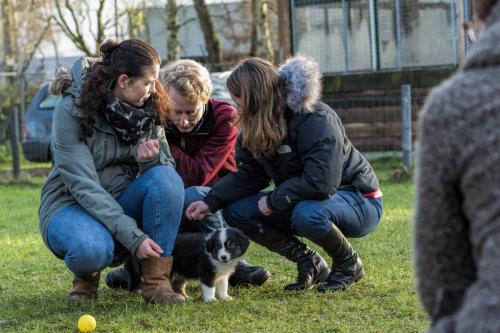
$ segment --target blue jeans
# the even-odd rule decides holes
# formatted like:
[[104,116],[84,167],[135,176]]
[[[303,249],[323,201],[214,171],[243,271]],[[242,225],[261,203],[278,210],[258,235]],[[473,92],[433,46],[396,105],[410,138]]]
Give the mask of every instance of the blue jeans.
[[382,199],[365,198],[359,192],[339,190],[333,195],[324,201],[305,200],[297,204],[292,210],[280,212],[273,212],[267,216],[262,215],[257,204],[260,198],[267,195],[267,192],[261,192],[241,199],[225,208],[223,212],[224,218],[230,226],[238,228],[247,234],[256,231],[257,223],[267,224],[287,234],[301,236],[312,240],[320,238],[332,228],[332,223],[336,225],[346,237],[361,237],[373,231],[380,221],[382,213]]
[[[127,215],[135,219],[140,229],[144,232],[164,250],[161,256],[171,256],[183,212],[184,191],[182,179],[171,167],[157,166],[149,170],[133,181],[128,186],[116,199]],[[48,227],[48,242],[52,251],[63,258],[68,269],[78,276],[85,276],[93,272],[99,271],[109,266],[114,260],[119,248],[124,248],[114,240],[108,229],[78,204],[73,204],[62,209],[55,214]]]
[[[197,220],[189,220],[184,216],[180,226],[179,233],[186,232],[200,232],[207,233],[217,229],[227,227],[227,225],[224,220],[222,216],[221,211],[216,212],[208,215],[203,219],[199,221]],[[201,186],[193,186],[185,189],[184,212],[188,206],[192,203],[196,201],[202,200],[208,193],[211,189],[209,187]]]

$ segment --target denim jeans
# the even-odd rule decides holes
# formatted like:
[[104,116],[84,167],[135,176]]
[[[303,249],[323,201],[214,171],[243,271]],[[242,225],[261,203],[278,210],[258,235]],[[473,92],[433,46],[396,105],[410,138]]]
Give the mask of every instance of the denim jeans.
[[[221,211],[217,211],[216,213],[210,214],[200,221],[196,220],[188,220],[184,215],[183,217],[179,231],[179,233],[184,232],[202,232],[207,233],[217,229],[227,227],[227,225],[224,220],[222,216]],[[202,200],[208,193],[211,189],[209,187],[201,186],[193,186],[185,189],[184,212],[188,206],[192,203],[196,201]]]
[[[135,219],[140,229],[144,232],[164,250],[161,256],[171,256],[183,212],[184,192],[183,183],[179,175],[171,167],[157,166],[149,170],[133,181],[128,186],[116,199],[127,215]],[[48,242],[52,251],[63,258],[68,269],[78,276],[84,276],[103,269],[112,263],[118,248],[122,247],[112,236],[108,229],[78,204],[74,204],[58,211],[50,222],[48,229]]]
[[255,231],[258,223],[263,223],[274,227],[287,234],[301,236],[312,240],[320,238],[331,229],[332,222],[338,227],[346,237],[361,237],[373,231],[380,221],[382,213],[382,199],[365,198],[359,192],[340,190],[324,201],[308,200],[301,201],[290,211],[275,211],[265,217],[258,208],[258,201],[261,197],[266,196],[268,192],[262,192],[246,197],[235,202],[224,209],[223,214],[225,219],[230,226],[238,228],[247,234]]

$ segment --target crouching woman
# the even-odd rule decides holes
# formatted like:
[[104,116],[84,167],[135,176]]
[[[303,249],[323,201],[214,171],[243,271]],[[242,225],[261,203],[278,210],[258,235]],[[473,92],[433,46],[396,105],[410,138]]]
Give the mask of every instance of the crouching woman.
[[174,170],[173,161],[161,124],[167,116],[168,98],[158,83],[160,56],[150,45],[139,40],[126,40],[119,43],[107,41],[100,48],[102,59],[82,58],[75,63],[71,71],[60,71],[52,87],[52,93],[62,93],[63,98],[54,111],[52,146],[54,165],[42,190],[40,211],[40,229],[46,245],[59,258],[64,259],[66,266],[74,275],[70,299],[75,300],[96,298],[101,270],[120,261],[126,255],[134,255],[143,261],[143,297],[148,302],[161,303],[184,303],[184,297],[173,292],[169,279],[172,266],[172,251],[182,215],[184,193],[182,180]]
[[[186,211],[187,218],[198,219],[223,207],[224,216],[228,224],[242,230],[254,241],[296,263],[298,270],[297,280],[287,285],[285,290],[303,290],[318,285],[317,290],[322,292],[344,289],[364,276],[364,270],[361,261],[346,237],[361,237],[373,231],[380,221],[382,210],[382,201],[377,178],[370,164],[350,142],[336,113],[328,106],[318,100],[321,88],[318,64],[307,58],[299,56],[291,59],[278,70],[273,64],[258,58],[249,58],[238,65],[227,80],[228,89],[237,107],[240,119],[241,133],[237,149],[238,171],[227,175],[216,185],[203,200],[191,204]],[[333,261],[331,271],[322,257],[295,236],[302,236],[323,248]],[[275,187],[272,191],[263,191],[273,180]]]

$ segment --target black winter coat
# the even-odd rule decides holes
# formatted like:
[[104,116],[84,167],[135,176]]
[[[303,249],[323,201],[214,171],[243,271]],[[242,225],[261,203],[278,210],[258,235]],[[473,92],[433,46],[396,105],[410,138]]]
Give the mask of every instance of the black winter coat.
[[299,202],[305,200],[323,200],[328,198],[339,189],[358,191],[362,194],[370,193],[376,191],[379,186],[378,180],[370,164],[352,144],[346,136],[345,131],[340,119],[333,109],[321,102],[316,102],[313,112],[296,112],[288,109],[286,113],[288,128],[288,135],[275,156],[269,159],[262,156],[255,156],[238,142],[237,147],[237,153],[238,171],[227,175],[214,187],[204,200],[213,212],[247,196],[251,195],[268,187],[272,180],[276,188],[268,195],[268,206],[273,210],[290,210]]

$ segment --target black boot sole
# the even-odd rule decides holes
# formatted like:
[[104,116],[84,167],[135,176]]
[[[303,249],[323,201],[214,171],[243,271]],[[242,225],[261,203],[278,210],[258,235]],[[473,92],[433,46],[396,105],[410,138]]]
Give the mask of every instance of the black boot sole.
[[317,291],[322,293],[327,292],[334,292],[340,290],[345,290],[351,285],[357,282],[362,279],[365,275],[365,272],[363,268],[354,276],[354,278],[353,279],[348,282],[350,283],[342,284],[343,285],[328,286],[328,282],[326,282],[322,284],[317,287]]
[[256,275],[248,277],[247,278],[246,280],[242,279],[236,279],[231,276],[229,280],[229,285],[232,287],[250,287],[254,286],[257,287],[262,285],[271,278],[271,274],[269,271],[265,270],[265,271]]
[[313,280],[309,286],[307,286],[303,283],[292,283],[285,286],[285,290],[288,291],[299,291],[308,290],[312,289],[315,285],[325,282],[328,278],[330,271],[327,269],[319,273]]

